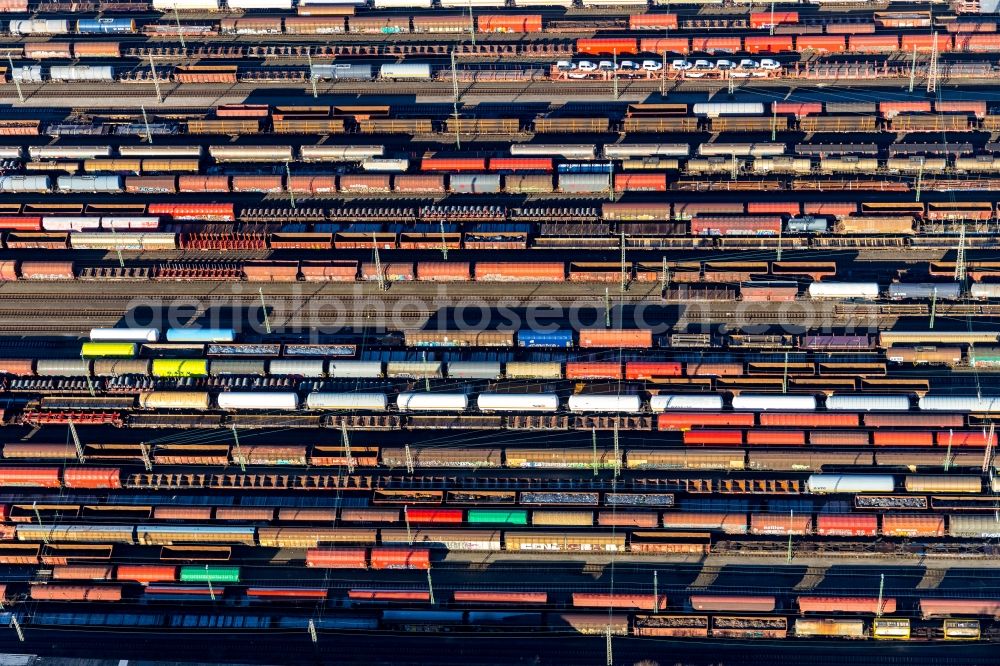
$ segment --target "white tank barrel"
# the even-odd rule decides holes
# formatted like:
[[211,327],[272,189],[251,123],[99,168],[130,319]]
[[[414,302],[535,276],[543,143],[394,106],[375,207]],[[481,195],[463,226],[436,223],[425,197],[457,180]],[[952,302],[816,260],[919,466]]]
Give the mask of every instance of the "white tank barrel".
[[838,493],[849,494],[869,492],[883,492],[892,493],[895,487],[894,477],[890,475],[817,475],[809,475],[807,482],[807,488],[810,493],[819,494],[827,494]]
[[318,392],[308,394],[306,398],[306,408],[311,409],[342,410],[373,411],[385,411],[387,407],[387,396],[382,393],[346,393]]
[[90,330],[90,340],[95,341],[118,341],[141,342],[155,342],[159,340],[160,334],[160,330],[156,328],[94,328]]
[[636,413],[640,411],[642,403],[640,397],[636,395],[615,396],[597,395],[574,395],[569,398],[568,403],[569,410],[573,412],[611,412]]
[[463,393],[422,393],[404,392],[397,395],[397,407],[401,412],[418,411],[465,411],[468,407],[468,396]]
[[670,410],[708,410],[721,411],[723,407],[723,399],[721,395],[707,394],[680,394],[668,395],[660,394],[650,397],[650,407],[652,411],[659,412]]
[[482,393],[477,398],[477,406],[480,411],[487,412],[501,411],[524,412],[558,412],[559,404],[558,395],[554,393],[518,394]]
[[815,411],[817,407],[816,397],[810,395],[760,394],[743,394],[732,397],[733,410],[763,411],[772,410],[802,410]]
[[220,409],[236,409],[293,411],[298,408],[298,395],[293,392],[226,392],[218,395],[217,404]]

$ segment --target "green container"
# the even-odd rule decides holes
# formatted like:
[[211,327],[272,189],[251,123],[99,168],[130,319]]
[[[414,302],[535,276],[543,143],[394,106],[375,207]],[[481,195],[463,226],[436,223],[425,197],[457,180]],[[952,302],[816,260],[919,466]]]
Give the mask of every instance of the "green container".
[[138,346],[136,343],[122,342],[86,342],[82,344],[81,353],[81,358],[133,358],[137,356],[138,352]]
[[496,524],[527,525],[527,511],[521,510],[493,509],[468,509],[468,522],[471,524]]
[[208,362],[204,359],[154,359],[152,365],[152,375],[155,377],[208,377]]
[[240,568],[236,566],[210,566],[183,566],[180,570],[180,582],[240,583]]

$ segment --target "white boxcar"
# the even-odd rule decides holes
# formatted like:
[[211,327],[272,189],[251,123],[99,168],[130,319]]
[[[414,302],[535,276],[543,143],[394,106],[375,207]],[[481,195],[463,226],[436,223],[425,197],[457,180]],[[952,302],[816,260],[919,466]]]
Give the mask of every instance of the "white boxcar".
[[121,157],[202,157],[203,149],[199,146],[135,145],[137,146],[118,146],[118,152]]
[[890,475],[851,475],[816,474],[808,476],[807,485],[808,492],[815,494],[823,494],[840,493],[849,494],[871,492],[879,492],[892,493],[895,487],[894,477]]
[[290,11],[293,5],[292,0],[226,0],[226,4],[230,10],[257,10],[280,11]]
[[871,395],[837,394],[827,397],[826,402],[826,408],[831,411],[908,411],[910,407],[910,398],[905,395]]
[[382,363],[377,361],[342,360],[344,361],[330,361],[328,365],[328,372],[329,376],[337,378],[377,378],[383,376]]
[[670,395],[660,394],[650,397],[650,407],[653,412],[662,412],[668,410],[710,410],[721,411],[723,407],[723,399],[721,395],[711,394],[706,395],[698,394],[676,394]]
[[277,359],[269,361],[268,368],[268,374],[272,376],[319,377],[325,377],[325,371],[324,367],[325,363],[322,359]]
[[376,9],[431,9],[433,5],[432,0],[373,0],[373,7]]
[[983,300],[1000,298],[1000,283],[980,283],[978,282],[971,285],[970,290],[970,296],[975,299]]
[[525,394],[511,394],[483,393],[477,397],[477,406],[480,411],[487,412],[503,411],[522,412],[557,412],[559,407],[559,400],[557,394],[551,393]]
[[813,395],[762,394],[742,394],[733,397],[733,410],[759,411],[776,410],[798,410],[815,411],[817,407],[817,400]]
[[102,228],[106,229],[123,230],[139,230],[154,231],[159,228],[160,220],[159,216],[116,216],[114,217],[104,217],[100,218]]
[[222,7],[221,0],[153,0],[152,6],[154,10],[162,12],[206,11],[211,12],[220,11]]
[[111,150],[110,146],[88,146],[66,145],[54,145],[52,146],[31,146],[28,150],[29,154],[32,158],[37,160],[58,159],[91,159],[101,157],[107,157],[111,156]]
[[387,396],[382,393],[346,393],[318,392],[308,394],[306,398],[306,406],[310,409],[343,410],[376,411],[385,411],[387,407]]
[[90,330],[90,341],[150,342],[155,342],[159,340],[161,332],[158,328],[94,328]]
[[394,64],[383,64],[380,68],[379,73],[380,79],[395,80],[431,80],[431,65],[426,63],[396,63]]
[[499,362],[449,362],[446,367],[448,378],[471,379],[498,379],[502,377],[501,366]]
[[210,409],[210,396],[208,392],[185,391],[155,391],[140,394],[139,403],[142,409],[185,409],[206,410]]
[[919,406],[920,410],[935,411],[980,412],[1000,412],[1000,397],[980,396],[924,396],[919,399]]
[[41,83],[44,81],[41,65],[34,65],[32,66],[15,66],[11,71],[11,79],[20,83]]
[[440,7],[444,9],[461,9],[470,7],[481,8],[479,7],[496,8],[504,8],[506,5],[506,0],[439,0]]
[[569,398],[568,403],[569,410],[573,412],[607,412],[638,413],[642,405],[640,397],[636,395],[626,395],[622,396],[610,395],[574,395]]
[[409,160],[404,158],[367,158],[362,163],[362,170],[371,172],[394,173],[401,173],[409,170]]
[[809,285],[809,297],[815,299],[833,298],[840,299],[850,298],[875,299],[879,297],[879,284],[871,282],[814,282]]
[[220,409],[284,410],[289,411],[298,409],[298,395],[293,392],[226,392],[218,395],[217,404]]
[[443,378],[443,363],[429,361],[425,362],[421,361],[389,361],[386,367],[386,374],[388,377],[411,378],[417,379],[430,378]]
[[513,5],[515,8],[530,7],[555,7],[572,8],[573,4],[573,0],[513,0]]
[[463,393],[424,393],[404,392],[397,396],[397,407],[401,412],[422,411],[465,411],[468,407],[468,395]]
[[744,116],[764,114],[765,108],[763,103],[752,103],[721,102],[717,103],[696,103],[692,108],[694,115],[713,117],[728,115],[737,115]]

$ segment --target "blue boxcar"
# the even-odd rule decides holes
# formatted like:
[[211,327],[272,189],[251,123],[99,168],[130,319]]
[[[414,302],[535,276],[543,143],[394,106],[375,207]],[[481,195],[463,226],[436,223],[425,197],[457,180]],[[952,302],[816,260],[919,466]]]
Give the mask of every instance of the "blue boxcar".
[[136,32],[135,25],[135,21],[131,19],[113,18],[93,18],[91,19],[82,19],[77,22],[77,32],[83,34],[105,34],[112,33],[119,34]]
[[169,328],[166,333],[166,340],[170,342],[188,342],[195,343],[218,342],[233,342],[235,339],[235,331],[231,329],[195,328]]
[[529,348],[569,348],[573,347],[573,332],[569,330],[560,330],[548,332],[544,332],[528,330],[520,330],[517,334],[517,346]]

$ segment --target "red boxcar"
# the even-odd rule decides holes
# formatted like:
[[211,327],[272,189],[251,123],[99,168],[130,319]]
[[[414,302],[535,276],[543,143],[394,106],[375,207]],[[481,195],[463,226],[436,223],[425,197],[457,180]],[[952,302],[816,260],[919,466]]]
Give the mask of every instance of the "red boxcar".
[[625,363],[625,378],[631,380],[649,380],[658,377],[674,377],[683,375],[683,368],[681,363],[677,362],[645,362],[631,361]]
[[462,509],[438,509],[416,508],[409,508],[404,512],[410,523],[423,523],[438,524],[442,523],[453,524],[462,524],[464,517],[464,513]]
[[748,430],[746,434],[746,440],[747,444],[755,445],[780,446],[798,446],[805,445],[806,441],[806,431],[765,430]]
[[579,332],[579,348],[614,348],[618,347],[631,348],[653,348],[652,331],[648,329],[629,330],[617,329],[584,329]]
[[825,515],[819,514],[817,518],[816,527],[817,534],[821,536],[842,536],[846,537],[857,536],[877,536],[878,530],[877,516],[860,514],[838,515]]
[[421,160],[420,165],[420,170],[425,171],[464,172],[482,172],[487,170],[486,158],[441,158],[426,158]]
[[965,415],[957,414],[926,414],[865,414],[863,418],[866,426],[876,428],[916,427],[920,428],[937,427],[960,428],[965,426]]
[[632,38],[582,38],[577,40],[577,52],[581,54],[594,55],[612,55],[635,54],[639,53],[637,40]]
[[100,489],[121,488],[120,475],[120,470],[116,468],[78,467],[65,468],[63,475],[64,484],[68,488]]
[[60,467],[44,467],[40,468],[30,467],[7,467],[0,469],[0,487],[38,487],[57,488],[61,487],[60,474]]
[[745,50],[751,54],[766,53],[774,53],[789,52],[794,50],[793,39],[791,35],[774,35],[772,36],[748,36],[744,38]]
[[920,599],[919,603],[922,617],[926,619],[937,617],[960,616],[967,615],[1000,617],[1000,599]]
[[622,173],[614,175],[614,184],[615,190],[619,192],[631,192],[646,191],[667,192],[667,179],[665,173],[648,173],[644,174],[636,173]]
[[42,218],[37,216],[23,216],[11,215],[9,216],[0,216],[0,229],[5,230],[30,231],[40,231]]
[[[950,444],[951,446],[974,447],[985,447],[987,440],[986,434],[981,431],[940,431],[936,433],[936,441],[938,446],[946,447]],[[992,443],[995,447],[997,441],[997,437],[994,433]]]
[[565,372],[566,379],[623,379],[621,363],[594,362],[567,362]]
[[874,430],[872,439],[874,446],[933,446],[933,433],[929,431],[892,431]]
[[292,599],[325,599],[328,593],[327,588],[302,588],[280,587],[251,587],[247,589],[247,596],[252,598],[265,599],[274,599],[278,601]]
[[629,16],[629,30],[656,30],[677,29],[679,24],[677,15],[664,13],[656,14],[650,12],[645,14],[637,14]]
[[810,103],[798,102],[772,102],[772,109],[773,113],[779,115],[794,115],[799,117],[823,113],[823,105],[819,102]]
[[760,202],[748,202],[746,206],[747,213],[753,215],[766,214],[780,214],[792,216],[799,215],[801,211],[801,204],[797,202],[764,201]]
[[690,595],[690,602],[692,609],[699,611],[729,611],[752,612],[772,612],[776,606],[775,596],[738,596],[716,595]]
[[750,16],[750,27],[753,29],[762,29],[783,24],[796,24],[799,20],[799,13],[794,11],[784,12],[767,12],[753,12]]
[[430,551],[426,549],[380,547],[371,549],[370,560],[372,569],[430,569]]
[[800,35],[796,37],[795,43],[798,51],[809,51],[835,53],[836,52],[844,52],[846,49],[846,37],[839,35]]
[[157,215],[169,217],[175,220],[193,220],[226,221],[232,222],[236,220],[234,204],[220,204],[214,203],[194,204],[190,203],[180,204],[149,203],[147,210],[148,215]]
[[721,426],[754,427],[754,414],[747,412],[742,413],[728,412],[665,412],[657,416],[657,430],[687,430],[694,426]]
[[640,49],[642,53],[661,54],[686,54],[690,52],[690,40],[686,37],[676,37],[672,38],[644,38],[640,40]]
[[367,569],[367,551],[363,548],[345,548],[341,549],[321,548],[309,548],[306,554],[306,566],[314,568],[357,569]]
[[476,18],[478,31],[489,33],[536,33],[542,31],[542,15],[478,15]]
[[692,430],[683,432],[683,441],[685,445],[741,445],[744,440],[743,431],[739,430]]
[[807,426],[816,427],[858,427],[860,423],[859,415],[852,413],[798,413],[762,412],[759,416],[761,426],[770,426],[803,427]]
[[430,591],[386,590],[350,589],[348,592],[348,598],[353,600],[368,601],[419,601],[430,602]]
[[177,580],[177,568],[174,566],[145,564],[147,565],[129,565],[121,564],[117,566],[115,578],[117,580],[138,582],[144,584],[162,582],[172,582]]
[[550,158],[529,158],[520,157],[516,158],[491,158],[489,161],[489,171],[515,172],[534,171],[549,172],[553,172],[553,160]]

